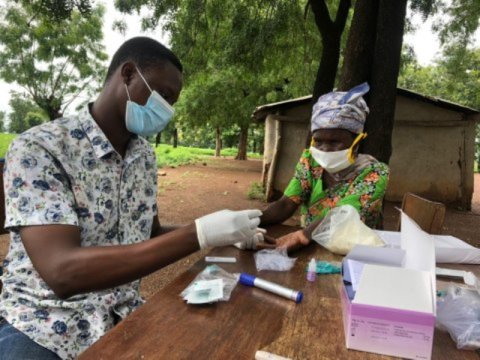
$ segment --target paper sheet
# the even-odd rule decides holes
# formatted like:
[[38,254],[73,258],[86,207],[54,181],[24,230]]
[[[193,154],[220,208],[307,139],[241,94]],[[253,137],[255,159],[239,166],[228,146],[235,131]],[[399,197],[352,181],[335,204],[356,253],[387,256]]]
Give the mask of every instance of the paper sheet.
[[[480,249],[472,246],[458,238],[448,235],[432,235],[435,243],[436,263],[452,263],[475,264],[480,264]],[[400,232],[374,230],[387,244],[387,246],[394,248],[400,248]]]

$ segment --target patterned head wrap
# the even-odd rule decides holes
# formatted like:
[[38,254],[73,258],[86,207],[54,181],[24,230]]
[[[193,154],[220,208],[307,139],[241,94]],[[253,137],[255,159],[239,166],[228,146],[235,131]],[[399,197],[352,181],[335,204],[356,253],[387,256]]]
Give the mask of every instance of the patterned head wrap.
[[353,88],[347,92],[331,92],[320,97],[313,107],[311,126],[312,133],[319,129],[345,129],[357,134],[362,133],[367,115],[369,113],[369,109],[365,101],[362,96],[369,91],[369,86],[366,82]]

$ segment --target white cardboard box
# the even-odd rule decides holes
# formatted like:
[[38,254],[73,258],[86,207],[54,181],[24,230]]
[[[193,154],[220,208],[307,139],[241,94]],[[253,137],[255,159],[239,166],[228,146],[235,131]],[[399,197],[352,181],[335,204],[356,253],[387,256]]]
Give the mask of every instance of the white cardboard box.
[[[355,285],[351,287],[343,283],[341,292],[346,342],[347,348],[413,359],[431,359],[436,310],[435,248],[433,237],[423,231],[406,215],[402,213],[401,248],[371,248],[364,246],[355,247],[345,258],[343,264],[343,278]],[[354,287],[356,291],[353,297]]]

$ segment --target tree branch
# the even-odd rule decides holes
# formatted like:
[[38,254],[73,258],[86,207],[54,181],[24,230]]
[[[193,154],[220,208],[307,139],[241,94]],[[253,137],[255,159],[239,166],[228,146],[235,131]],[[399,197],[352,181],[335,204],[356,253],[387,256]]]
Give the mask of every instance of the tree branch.
[[330,17],[329,11],[327,6],[324,0],[311,0],[310,3],[314,16],[317,27],[323,37],[331,31],[333,26],[333,23]]
[[351,0],[341,0],[337,11],[336,18],[334,24],[335,28],[340,35],[343,33],[348,16],[350,7],[351,7]]
[[80,96],[80,95],[85,89],[89,84],[89,81],[86,81],[77,93],[73,95],[71,99],[65,103],[64,104],[63,109],[61,109],[62,113],[64,113],[67,108],[74,100]]

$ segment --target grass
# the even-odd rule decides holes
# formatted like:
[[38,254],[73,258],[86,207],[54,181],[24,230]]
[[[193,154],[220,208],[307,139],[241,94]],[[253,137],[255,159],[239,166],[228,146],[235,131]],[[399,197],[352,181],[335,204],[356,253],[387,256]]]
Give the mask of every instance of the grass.
[[476,173],[480,172],[479,169],[480,171],[479,167],[479,163],[476,161],[474,161],[474,172]]
[[9,146],[11,142],[17,135],[15,134],[0,133],[0,158],[4,158]]
[[[154,147],[157,158],[157,164],[159,168],[168,166],[173,167],[194,163],[202,160],[215,154],[215,149],[205,149],[199,148],[178,146],[176,149],[172,145],[160,144],[157,148]],[[236,148],[226,148],[221,151],[222,156],[234,156],[238,153]],[[261,158],[262,155],[254,153],[249,153],[246,155],[250,158]]]
[[248,190],[247,195],[248,199],[253,200],[258,200],[265,201],[265,190],[260,182],[253,182],[250,186]]
[[[200,161],[206,157],[214,156],[216,150],[212,149],[206,149],[190,147],[184,147],[180,146],[174,149],[172,145],[160,144],[156,149],[154,147],[157,158],[157,163],[158,167],[172,166],[175,167]],[[15,134],[0,133],[0,158],[4,158],[10,143],[17,135]],[[234,156],[238,153],[236,148],[228,148],[222,149],[221,156]],[[261,155],[256,153],[248,153],[248,158],[261,158]]]

